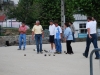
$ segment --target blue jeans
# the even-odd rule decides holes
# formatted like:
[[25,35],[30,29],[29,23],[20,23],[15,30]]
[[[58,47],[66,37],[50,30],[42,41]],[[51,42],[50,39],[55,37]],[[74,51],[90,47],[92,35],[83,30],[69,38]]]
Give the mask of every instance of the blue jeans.
[[42,52],[42,34],[35,34],[35,38],[37,50],[37,52]]
[[[86,46],[85,52],[85,56],[88,57],[89,50],[91,42],[93,43],[94,47],[94,48],[98,48],[97,41],[97,35],[95,34],[91,34],[92,37],[91,40],[87,34]],[[98,58],[99,56],[99,52],[95,52],[96,57]]]
[[20,34],[19,37],[19,48],[20,50],[23,43],[23,49],[25,49],[26,43],[26,34]]
[[58,52],[62,52],[61,40],[62,39],[55,39],[55,44],[57,53]]
[[73,37],[73,41],[71,42],[75,42],[75,39],[74,32],[72,32]]

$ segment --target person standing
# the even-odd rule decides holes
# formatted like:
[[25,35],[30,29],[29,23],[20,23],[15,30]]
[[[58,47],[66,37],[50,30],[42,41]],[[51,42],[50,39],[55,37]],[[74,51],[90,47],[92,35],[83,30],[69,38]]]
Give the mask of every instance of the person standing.
[[32,31],[32,39],[34,39],[34,34],[35,36],[35,38],[37,50],[37,54],[42,53],[42,38],[44,37],[43,30],[42,26],[40,25],[40,21],[36,21],[36,25],[33,26]]
[[75,32],[75,28],[72,22],[69,22],[70,27],[72,31],[73,38],[73,42],[75,42],[75,37],[74,36]]
[[22,26],[19,27],[19,34],[20,32],[19,39],[19,49],[17,50],[21,50],[21,47],[23,43],[23,50],[25,50],[26,42],[26,34],[27,28],[24,21],[23,23],[22,21]]
[[[86,48],[84,54],[83,52],[83,56],[87,58],[88,56],[90,46],[91,42],[93,43],[94,47],[94,48],[98,48],[97,40],[96,27],[96,21],[94,20],[93,22],[92,17],[87,17],[87,21],[88,21],[86,25],[87,31],[87,35],[86,44]],[[95,59],[99,59],[99,52],[95,52],[96,57],[95,58]]]
[[69,26],[69,23],[65,23],[65,28],[64,33],[66,44],[67,49],[67,53],[65,54],[74,54],[71,46],[71,43],[73,39],[72,32]]
[[62,52],[61,40],[62,34],[62,30],[60,26],[59,27],[58,22],[56,22],[54,23],[56,27],[55,28],[55,33],[54,31],[55,35],[54,34],[55,41],[56,53],[59,54],[63,53]]
[[55,52],[55,49],[54,38],[55,26],[53,23],[53,20],[50,20],[49,23],[50,23],[49,28],[49,34],[50,32],[49,37],[49,41],[51,44],[51,48],[50,52]]

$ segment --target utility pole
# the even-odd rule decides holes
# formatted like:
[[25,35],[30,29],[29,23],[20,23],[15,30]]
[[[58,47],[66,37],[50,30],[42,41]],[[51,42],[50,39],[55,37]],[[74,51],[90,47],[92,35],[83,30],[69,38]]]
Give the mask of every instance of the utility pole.
[[64,8],[65,0],[61,0],[61,26],[64,26],[65,20],[65,12]]

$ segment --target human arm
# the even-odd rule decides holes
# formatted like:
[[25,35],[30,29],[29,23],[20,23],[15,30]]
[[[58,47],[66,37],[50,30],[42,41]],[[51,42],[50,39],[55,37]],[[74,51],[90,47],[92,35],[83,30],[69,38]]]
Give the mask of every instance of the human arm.
[[44,38],[44,31],[42,29],[42,38]]
[[32,40],[34,40],[34,26],[32,29]]
[[73,30],[73,31],[75,35],[75,28],[73,24],[72,26]]
[[64,36],[67,40],[68,34],[69,36],[69,32],[68,29],[65,29],[64,32]]
[[32,30],[32,40],[34,40],[34,32]]
[[42,38],[44,38],[44,32],[42,27],[41,25],[42,34]]
[[27,32],[27,27],[25,26],[22,32],[25,33]]
[[63,36],[62,35],[62,29],[59,25],[60,34],[61,40]]
[[90,34],[90,28],[87,28],[88,35],[91,40],[92,36]]
[[88,22],[86,25],[88,35],[90,39],[92,38],[90,34],[90,26]]

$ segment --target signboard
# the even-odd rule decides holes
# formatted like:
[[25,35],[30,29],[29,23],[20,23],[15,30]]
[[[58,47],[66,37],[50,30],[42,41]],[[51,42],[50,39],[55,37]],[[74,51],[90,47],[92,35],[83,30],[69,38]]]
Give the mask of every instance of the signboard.
[[85,33],[79,33],[78,36],[78,38],[86,38],[87,36],[87,34]]
[[97,36],[100,37],[100,29],[97,29]]

